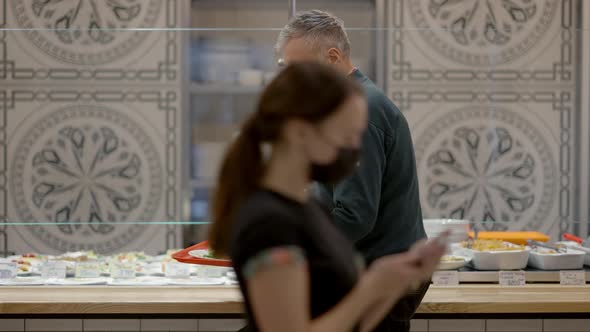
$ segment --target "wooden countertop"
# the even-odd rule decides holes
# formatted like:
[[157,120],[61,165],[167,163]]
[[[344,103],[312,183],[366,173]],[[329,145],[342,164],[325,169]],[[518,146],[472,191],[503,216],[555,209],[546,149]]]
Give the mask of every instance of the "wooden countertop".
[[[0,287],[0,314],[129,314],[239,314],[243,311],[239,290],[234,287],[109,287],[104,286],[88,287],[24,287]],[[590,313],[590,286],[562,286],[554,285],[529,285],[522,287],[501,287],[497,285],[461,285],[457,287],[431,287],[418,312],[424,314],[492,314],[515,313]]]

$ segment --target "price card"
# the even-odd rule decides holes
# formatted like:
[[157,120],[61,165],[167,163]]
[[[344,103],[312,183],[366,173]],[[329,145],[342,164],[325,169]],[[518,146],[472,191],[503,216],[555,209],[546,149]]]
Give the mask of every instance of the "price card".
[[459,276],[458,271],[436,271],[433,275],[432,280],[433,284],[439,286],[454,286],[459,285]]
[[524,286],[526,283],[526,279],[525,272],[523,271],[500,271],[499,274],[499,284],[503,286]]
[[202,266],[204,277],[213,279],[216,278],[220,278],[224,276],[227,272],[227,268],[222,267],[210,266]]
[[76,264],[75,275],[76,278],[99,278],[101,273],[99,264],[95,262],[80,262]]
[[560,271],[560,284],[563,285],[585,285],[586,283],[586,274],[584,270],[579,271],[575,270],[576,271]]
[[17,276],[18,266],[16,262],[0,262],[0,279],[12,279],[16,277]]
[[175,278],[186,278],[190,277],[191,272],[190,270],[190,266],[191,265],[182,263],[176,262],[167,262],[165,265],[165,275],[166,277]]
[[115,279],[132,279],[136,277],[136,267],[132,264],[115,264],[111,265],[111,277]]
[[56,261],[49,261],[44,263],[41,270],[42,278],[47,279],[66,279],[67,266],[66,262]]

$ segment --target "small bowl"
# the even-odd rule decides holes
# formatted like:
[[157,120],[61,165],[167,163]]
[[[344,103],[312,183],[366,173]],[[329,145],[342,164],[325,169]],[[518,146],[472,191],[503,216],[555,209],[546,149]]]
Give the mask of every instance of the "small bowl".
[[424,225],[428,238],[434,238],[445,231],[450,231],[449,243],[455,243],[466,241],[469,237],[469,233],[470,229],[469,226],[470,222],[468,220],[446,219],[424,219]]

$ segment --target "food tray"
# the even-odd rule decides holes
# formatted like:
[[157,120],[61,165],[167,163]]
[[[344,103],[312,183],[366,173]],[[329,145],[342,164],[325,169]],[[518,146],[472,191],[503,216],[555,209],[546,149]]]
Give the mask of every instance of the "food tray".
[[542,270],[579,270],[583,268],[584,263],[584,259],[586,255],[584,252],[572,249],[567,249],[567,252],[563,253],[550,253],[551,249],[537,248],[530,252],[528,265],[531,267]]
[[565,241],[561,242],[557,243],[563,244],[568,248],[584,252],[585,254],[584,261],[584,265],[589,266],[590,266],[590,248],[586,248],[575,242]]
[[[497,270],[520,270],[526,268],[528,263],[530,248],[525,248],[524,250],[492,251],[479,251],[465,248],[458,244],[454,249],[454,254],[470,257],[472,257],[472,264],[475,269],[484,271]],[[513,246],[510,242],[505,244]]]
[[[540,242],[548,242],[550,237],[545,234],[537,232],[492,232],[482,231],[477,233],[477,238],[482,239],[499,240],[512,243],[519,245],[526,245],[528,240],[532,240]],[[470,232],[470,236],[473,238],[475,236],[474,232]]]
[[208,241],[205,241],[184,249],[172,255],[172,258],[180,262],[192,264],[207,265],[211,266],[224,267],[231,267],[231,261],[222,259],[213,259],[201,257],[196,257],[190,254],[192,252],[204,250],[208,250]]
[[46,280],[36,277],[16,277],[18,278],[8,279],[0,279],[0,286],[41,286],[46,284]]
[[81,286],[102,285],[106,285],[110,279],[107,278],[68,278],[64,279],[50,279],[46,280],[46,285],[61,286]]

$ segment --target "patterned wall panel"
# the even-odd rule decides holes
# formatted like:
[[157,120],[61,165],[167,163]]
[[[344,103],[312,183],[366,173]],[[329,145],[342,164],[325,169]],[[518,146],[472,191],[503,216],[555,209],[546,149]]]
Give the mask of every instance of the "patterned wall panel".
[[510,1],[477,1],[393,0],[389,9],[389,80],[390,95],[405,113],[412,127],[421,184],[421,199],[426,217],[466,218],[479,223],[481,229],[493,230],[516,229],[539,230],[556,235],[567,230],[571,231],[579,209],[576,192],[576,171],[580,166],[579,128],[575,126],[581,110],[578,103],[579,33],[576,13],[581,2],[568,0]]
[[181,14],[189,15],[179,7],[191,6],[188,0],[87,1],[81,0],[65,1],[0,0],[0,10],[4,11],[6,31],[0,37],[0,64],[0,79],[17,81],[38,81],[67,82],[73,80],[95,83],[106,82],[119,82],[143,84],[151,82],[164,82],[175,83],[180,79],[179,73],[182,34],[174,29],[181,26]]
[[7,243],[9,251],[59,252],[77,250],[93,250],[104,252],[139,249],[154,252],[180,246],[180,230],[177,226],[133,225],[136,221],[172,221],[181,219],[183,165],[182,152],[184,141],[182,124],[184,100],[181,67],[184,44],[180,18],[190,5],[189,0],[67,1],[1,0],[0,24],[8,30],[0,31],[0,196],[0,220],[38,222],[35,226],[10,227],[7,239],[0,238],[0,245]]

